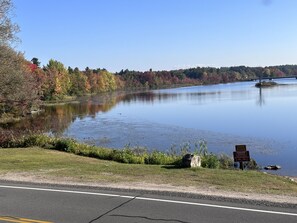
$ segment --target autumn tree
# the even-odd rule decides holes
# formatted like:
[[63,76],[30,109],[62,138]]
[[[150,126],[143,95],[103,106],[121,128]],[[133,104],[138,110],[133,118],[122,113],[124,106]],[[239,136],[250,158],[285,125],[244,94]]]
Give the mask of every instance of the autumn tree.
[[37,107],[40,95],[40,89],[34,75],[33,75],[27,61],[25,59],[22,54],[15,51],[10,45],[18,38],[14,35],[19,30],[18,26],[11,21],[11,13],[13,6],[11,0],[0,0],[0,118],[7,116],[12,116],[14,117],[24,115]]
[[1,108],[0,113],[1,115],[9,113],[15,116],[24,115],[36,106],[37,106],[39,99],[40,95],[38,83],[32,74],[28,66],[28,62],[24,58],[22,54],[16,52],[8,46],[0,45],[0,62],[1,60],[0,69],[0,104]]
[[70,95],[74,95],[79,96],[84,95],[89,92],[90,88],[90,87],[87,76],[83,73],[77,68],[75,68],[70,74],[70,76],[71,86],[69,91]]
[[98,75],[98,88],[99,92],[105,92],[112,91],[116,90],[116,83],[114,75],[107,71],[107,70],[104,69],[100,71]]
[[57,99],[62,99],[67,95],[68,95],[71,85],[71,83],[68,71],[61,62],[51,59],[47,65],[44,69],[45,72],[47,77],[46,78],[46,83],[47,87],[46,89],[45,96],[46,100],[52,99],[56,100]]

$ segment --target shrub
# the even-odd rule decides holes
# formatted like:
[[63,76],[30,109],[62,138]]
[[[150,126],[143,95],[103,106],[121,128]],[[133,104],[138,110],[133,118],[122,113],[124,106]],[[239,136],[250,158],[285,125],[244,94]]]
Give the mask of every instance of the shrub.
[[113,155],[112,160],[123,163],[138,164],[144,164],[144,157],[140,155],[136,155],[131,149],[126,149],[122,150],[115,150],[113,151]]
[[163,165],[173,165],[178,160],[182,158],[180,156],[170,155],[163,152],[157,151],[156,150],[146,156],[145,162],[146,164]]
[[[106,160],[112,160],[113,158],[113,150],[111,149],[102,148],[98,148],[94,147],[95,148],[92,148],[88,155],[90,157]],[[81,155],[83,154],[78,154]]]
[[163,164],[167,161],[165,161],[166,158],[164,153],[157,151],[153,151],[153,152],[149,154],[147,158],[145,159],[145,163],[148,164],[153,164],[158,165]]
[[234,168],[234,163],[233,158],[225,154],[222,154],[219,156],[220,168],[225,169],[229,169]]
[[254,159],[249,160],[251,161],[245,163],[245,168],[252,170],[256,170],[260,169],[259,165],[257,163]]
[[219,160],[216,155],[215,155],[211,153],[210,154],[203,156],[202,155],[201,161],[201,165],[202,167],[216,169],[220,167],[220,163]]
[[28,132],[29,131],[21,130],[15,130],[5,129],[0,127],[0,147],[5,148],[22,147],[23,147],[23,143],[24,137]]
[[52,142],[51,138],[45,135],[38,135],[32,134],[34,135],[30,135],[24,138],[23,145],[24,147],[37,146],[43,147],[47,146],[50,142],[51,140]]
[[68,148],[67,149],[68,145],[67,147],[67,142],[62,140],[58,140],[60,141],[55,142],[54,148],[56,149],[54,150],[63,151],[67,152]]

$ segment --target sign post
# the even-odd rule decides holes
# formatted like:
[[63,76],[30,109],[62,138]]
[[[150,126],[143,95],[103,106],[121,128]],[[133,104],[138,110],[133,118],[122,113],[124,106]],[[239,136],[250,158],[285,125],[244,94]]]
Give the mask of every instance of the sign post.
[[243,162],[248,161],[250,161],[250,158],[249,151],[246,150],[246,145],[237,145],[236,144],[235,149],[237,151],[233,152],[234,162],[239,162],[240,164],[240,169],[244,170],[243,163]]

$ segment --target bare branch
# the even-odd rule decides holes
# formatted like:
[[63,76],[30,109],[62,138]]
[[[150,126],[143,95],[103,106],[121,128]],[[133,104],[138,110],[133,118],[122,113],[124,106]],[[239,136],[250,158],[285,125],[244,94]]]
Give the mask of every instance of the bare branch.
[[10,16],[11,18],[11,12],[13,8],[13,4],[12,4],[11,0],[0,0],[0,44],[3,45],[7,45],[17,41],[18,39],[15,35],[18,31],[19,33],[19,26],[11,21]]

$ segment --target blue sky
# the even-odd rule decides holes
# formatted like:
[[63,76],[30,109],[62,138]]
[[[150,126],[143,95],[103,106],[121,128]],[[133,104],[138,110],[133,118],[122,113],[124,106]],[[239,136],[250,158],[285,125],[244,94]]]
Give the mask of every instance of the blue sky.
[[62,62],[65,66],[78,67],[82,70],[86,67],[95,68],[105,68],[110,71],[115,72],[124,69],[145,71],[150,69],[157,70],[167,70],[200,66],[212,66],[216,67],[241,65],[252,66],[263,66],[287,64],[297,64],[297,31],[296,27],[297,17],[297,0],[292,0],[14,0],[15,10],[14,21],[19,24],[21,31],[18,35],[22,41],[16,48],[25,53],[25,57],[30,60],[34,57],[40,58],[42,65],[46,65],[51,58]]

